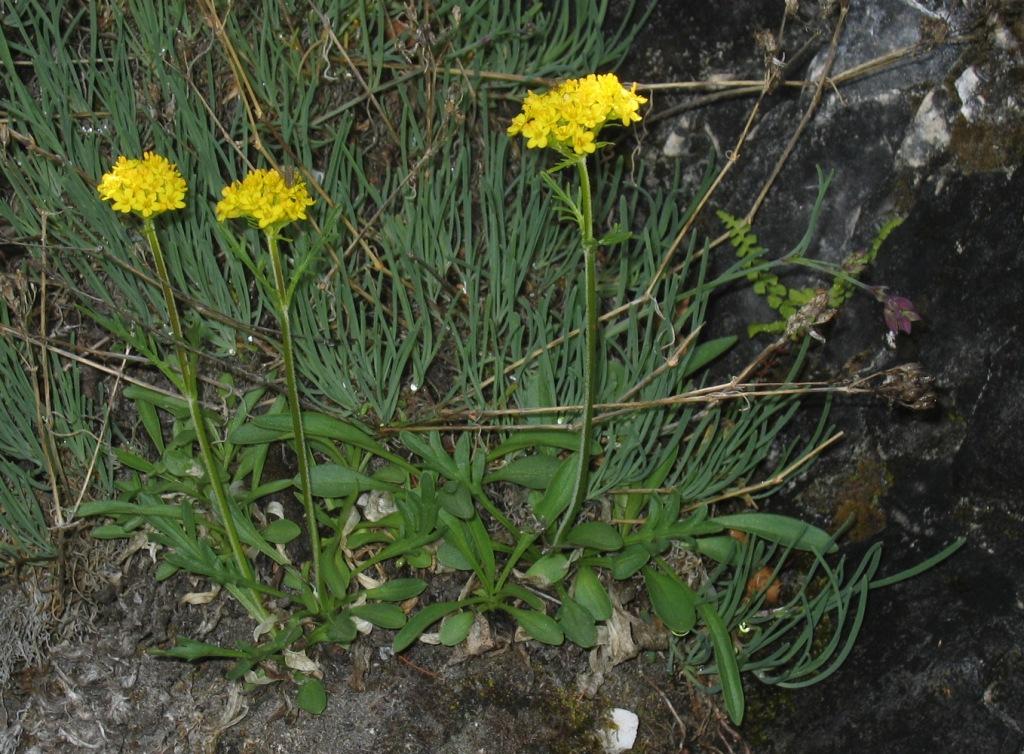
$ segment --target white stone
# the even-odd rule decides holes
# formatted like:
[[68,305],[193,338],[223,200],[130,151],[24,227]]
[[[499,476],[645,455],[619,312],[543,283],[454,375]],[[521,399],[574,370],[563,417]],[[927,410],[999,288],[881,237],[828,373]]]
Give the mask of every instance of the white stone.
[[960,112],[968,122],[973,122],[978,116],[985,103],[984,98],[976,92],[981,81],[974,67],[970,65],[959,77],[954,84],[962,104]]
[[631,750],[636,740],[639,720],[637,715],[631,711],[619,708],[611,709],[611,727],[600,732],[603,750],[606,754],[619,754]]
[[899,149],[897,159],[912,168],[924,167],[931,155],[949,145],[951,135],[944,118],[934,100],[934,92],[929,92],[922,101],[916,114],[914,120]]
[[685,148],[685,139],[674,131],[669,134],[662,149],[663,155],[667,157],[678,157],[684,154]]
[[1000,49],[1007,51],[1016,49],[1018,45],[1017,41],[1005,26],[999,26],[995,31],[993,35],[996,46]]
[[373,491],[362,494],[357,501],[357,506],[363,509],[363,515],[368,521],[376,522],[389,515],[397,511],[397,507],[391,494],[385,491]]

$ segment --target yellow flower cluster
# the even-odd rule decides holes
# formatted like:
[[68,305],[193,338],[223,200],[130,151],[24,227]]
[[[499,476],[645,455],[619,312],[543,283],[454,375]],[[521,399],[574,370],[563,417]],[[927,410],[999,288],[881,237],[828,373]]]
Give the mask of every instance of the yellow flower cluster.
[[300,181],[290,184],[278,170],[258,169],[248,174],[242,181],[236,181],[222,190],[222,199],[216,204],[216,216],[219,221],[236,218],[248,218],[256,222],[261,229],[277,228],[296,220],[306,219],[306,209],[315,202],[310,196],[304,182]]
[[187,186],[177,167],[162,156],[147,151],[141,159],[130,159],[120,156],[111,171],[103,175],[97,188],[101,199],[113,202],[113,209],[119,212],[133,213],[147,219],[165,211],[183,208]]
[[578,156],[595,152],[597,134],[606,122],[618,120],[625,126],[642,119],[637,109],[648,100],[635,92],[636,84],[627,90],[614,74],[590,75],[584,78],[568,80],[556,88],[544,94],[529,92],[523,104],[523,111],[514,118],[507,131],[510,136],[520,134],[527,138],[527,148],[552,147],[564,153],[571,149]]

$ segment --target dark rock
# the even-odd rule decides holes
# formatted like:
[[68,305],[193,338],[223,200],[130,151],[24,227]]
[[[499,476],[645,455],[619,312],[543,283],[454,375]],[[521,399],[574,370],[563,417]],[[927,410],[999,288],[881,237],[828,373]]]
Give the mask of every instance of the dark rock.
[[[871,372],[914,361],[935,377],[939,405],[924,415],[865,398],[839,400],[831,417],[848,439],[792,488],[791,500],[774,506],[826,523],[855,512],[869,542],[884,542],[884,575],[923,560],[959,535],[969,539],[959,553],[939,568],[899,585],[872,593],[860,640],[842,669],[819,685],[791,691],[760,687],[750,678],[751,713],[742,729],[756,752],[897,752],[952,751],[1019,752],[1024,744],[1024,687],[1021,682],[1024,605],[1024,463],[1024,347],[1021,343],[1024,303],[1024,219],[1020,197],[1024,195],[1021,9],[1016,4],[884,1],[851,4],[832,75],[902,47],[917,45],[915,54],[866,78],[826,89],[821,105],[792,151],[753,225],[763,244],[778,255],[803,235],[819,167],[835,175],[820,222],[814,256],[834,262],[867,245],[882,222],[896,213],[906,217],[863,278],[870,285],[884,285],[913,301],[923,320],[889,347],[880,305],[871,296],[858,296],[836,317],[813,368],[842,377],[844,368]],[[652,24],[629,62],[626,77],[655,82],[728,72],[739,78],[760,78],[760,59],[753,40],[756,29],[778,29],[783,3],[710,4],[689,2],[659,5],[662,21]],[[767,100],[737,164],[713,202],[739,216],[751,206],[810,102],[810,93],[779,90]],[[751,97],[686,110],[652,128],[648,140],[685,159],[699,159],[710,142],[730,150],[754,101]],[[772,317],[762,302],[738,290],[721,301],[714,329],[730,333]],[[820,4],[803,1],[782,47],[790,54],[836,20],[819,16]],[[825,39],[800,78],[816,77],[828,51]],[[851,557],[867,546],[851,544]],[[682,95],[660,107],[684,103]]]

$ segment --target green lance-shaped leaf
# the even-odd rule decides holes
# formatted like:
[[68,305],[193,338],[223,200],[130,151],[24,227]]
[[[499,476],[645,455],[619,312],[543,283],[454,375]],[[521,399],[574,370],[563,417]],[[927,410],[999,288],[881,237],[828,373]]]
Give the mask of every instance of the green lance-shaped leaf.
[[457,482],[449,482],[443,488],[436,490],[436,499],[442,509],[462,520],[469,520],[475,515],[471,491],[464,484]]
[[440,474],[450,480],[458,480],[463,477],[458,466],[444,448],[440,440],[440,435],[435,432],[429,436],[428,441],[424,441],[420,436],[410,432],[401,432],[399,436],[405,446],[421,457],[425,464],[434,469]]
[[154,578],[158,582],[166,580],[177,573],[180,569],[172,564],[163,561],[157,568]]
[[336,537],[331,537],[324,546],[321,557],[321,569],[323,579],[329,590],[337,597],[342,598],[346,596],[351,579],[351,573],[348,565],[345,561],[338,549],[338,542]]
[[473,562],[463,554],[461,550],[450,542],[446,540],[441,543],[436,552],[436,556],[439,563],[444,566],[459,571],[472,571],[475,567]]
[[548,455],[531,455],[515,459],[498,469],[491,472],[484,477],[484,482],[489,483],[502,481],[511,482],[530,489],[543,490],[549,487],[562,463],[557,457]]
[[[463,433],[456,442],[454,450],[454,462],[464,478],[469,478],[471,475],[471,442],[469,433]],[[444,451],[443,444],[440,449]]]
[[439,518],[446,528],[443,540],[458,550],[486,587],[494,583],[495,559],[492,541],[480,519],[476,517],[467,522],[450,515],[447,511],[441,511]]
[[138,504],[115,500],[102,500],[83,503],[80,507],[78,513],[79,517],[94,516],[150,516],[180,519],[182,515],[181,506],[176,504]]
[[342,645],[348,645],[357,638],[357,629],[348,612],[336,615],[327,623],[320,626],[310,633],[307,638],[310,645],[319,642],[330,642]]
[[732,722],[736,725],[741,724],[744,713],[744,695],[739,667],[730,635],[721,617],[712,604],[704,603],[697,607],[708,630],[714,650],[716,664],[727,712]]
[[532,608],[543,612],[545,608],[545,602],[535,593],[518,584],[510,582],[504,585],[500,591],[498,596],[514,601],[518,600],[524,604]]
[[475,614],[469,610],[453,615],[451,615],[444,620],[439,635],[440,642],[445,646],[454,646],[465,640],[471,629],[475,619]]
[[158,467],[150,461],[136,454],[121,448],[114,448],[113,450],[115,457],[122,465],[140,472],[144,474],[151,475],[158,471]]
[[364,592],[368,599],[387,602],[399,602],[418,595],[424,591],[427,585],[423,580],[415,578],[400,578],[391,580],[380,586],[369,589]]
[[97,526],[92,529],[90,533],[93,538],[103,540],[121,539],[130,537],[133,534],[123,527],[118,525],[110,524]]
[[560,581],[565,577],[569,567],[569,559],[561,553],[552,553],[543,556],[533,563],[524,575],[526,579],[541,587],[547,587]]
[[392,645],[393,651],[398,654],[407,648],[423,634],[426,629],[449,613],[461,608],[461,603],[456,601],[431,604],[425,607],[409,618],[406,624],[395,636]]
[[707,556],[720,563],[729,565],[734,564],[738,550],[738,541],[731,536],[723,535],[709,536],[699,537],[694,540],[694,549],[697,553]]
[[578,435],[570,431],[550,430],[528,430],[513,434],[488,453],[487,460],[490,462],[516,451],[541,447],[547,447],[568,450],[577,450],[579,446]]
[[[312,493],[316,496],[330,498],[341,498],[354,494],[374,490],[388,489],[392,486],[374,479],[348,468],[335,464],[321,464],[313,467],[310,471]],[[292,482],[297,486],[301,485],[301,481],[297,475]]]
[[394,604],[386,604],[370,603],[350,608],[351,614],[381,628],[388,629],[398,629],[406,624],[406,615],[399,606]]
[[620,554],[612,560],[611,573],[616,580],[628,579],[636,573],[650,561],[651,553],[649,549],[641,543],[630,545]]
[[144,428],[151,441],[160,453],[163,453],[165,449],[161,422],[155,406],[148,400],[136,399],[136,408]]
[[244,658],[249,656],[245,651],[225,648],[183,637],[178,637],[175,646],[168,649],[150,649],[149,653],[156,656],[172,657],[189,661],[210,658]]
[[615,551],[621,549],[623,545],[623,538],[617,529],[611,525],[601,521],[588,521],[577,525],[570,530],[566,537],[567,543],[581,547],[605,551]]
[[286,544],[298,537],[301,533],[301,528],[295,523],[287,519],[276,519],[261,531],[264,539],[273,544]]
[[735,336],[726,336],[701,343],[696,347],[686,363],[686,367],[682,376],[686,377],[694,373],[729,350],[739,339]]
[[469,532],[474,547],[479,556],[480,562],[484,572],[484,585],[493,584],[496,573],[496,563],[494,547],[494,543],[486,527],[478,515],[464,524]]
[[298,707],[314,715],[321,715],[326,708],[327,704],[327,695],[326,690],[322,682],[317,679],[309,679],[300,685],[296,698],[296,703]]
[[710,518],[709,522],[729,529],[733,529],[756,535],[764,539],[776,542],[786,547],[822,554],[835,552],[838,548],[831,535],[815,526],[791,517],[767,513],[741,513]]
[[[436,524],[439,505],[436,488],[437,477],[434,472],[424,472],[420,478],[418,502],[413,494],[411,498],[416,521],[416,532],[426,533],[432,530]],[[400,506],[403,496],[399,494],[398,498]]]
[[634,234],[630,232],[627,228],[620,223],[616,223],[613,229],[595,241],[598,246],[613,246],[621,243],[634,237]]
[[564,640],[564,634],[562,629],[554,619],[542,612],[535,610],[527,610],[506,606],[501,607],[511,615],[530,637],[542,643],[553,645],[560,645]]
[[[303,427],[308,436],[335,440],[361,448],[382,457],[388,458],[392,455],[363,429],[350,422],[314,412],[303,412],[302,417]],[[228,440],[234,444],[263,444],[282,439],[292,434],[291,414],[282,413],[255,417],[252,421],[240,427],[229,435]]]
[[410,568],[419,569],[425,569],[430,567],[433,562],[433,556],[431,552],[422,547],[417,547],[406,552],[404,557],[407,564]]
[[182,398],[161,393],[136,385],[129,385],[124,388],[123,397],[134,401],[138,404],[144,402],[161,409],[167,411],[177,418],[182,419],[189,416],[189,407],[187,401]]
[[189,450],[168,447],[163,454],[161,461],[168,474],[180,478],[192,477],[197,478],[203,476],[203,468],[201,464]]
[[581,605],[598,621],[608,620],[612,615],[612,604],[607,591],[591,568],[587,566],[581,566],[577,572],[573,584],[573,598]]
[[558,517],[572,502],[573,491],[577,469],[576,457],[578,454],[574,453],[563,460],[560,466],[540,501],[536,505],[533,511],[545,526],[550,526]]
[[651,568],[644,568],[644,578],[647,592],[655,612],[672,632],[679,635],[684,635],[692,629],[696,621],[696,605],[698,598],[695,592],[676,578]]
[[568,596],[565,596],[557,613],[557,621],[567,638],[575,644],[585,649],[595,646],[597,639],[597,631],[594,617],[590,611]]

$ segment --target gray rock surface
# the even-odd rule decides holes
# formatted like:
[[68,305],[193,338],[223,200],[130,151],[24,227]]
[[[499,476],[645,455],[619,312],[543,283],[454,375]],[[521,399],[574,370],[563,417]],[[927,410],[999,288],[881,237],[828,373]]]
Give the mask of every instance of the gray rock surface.
[[[936,378],[939,405],[923,415],[867,398],[840,399],[831,416],[848,437],[773,505],[830,525],[843,505],[858,505],[867,542],[884,541],[884,573],[911,566],[961,534],[969,538],[964,548],[944,566],[911,581],[873,593],[860,640],[842,669],[820,685],[793,691],[766,689],[747,679],[753,709],[742,731],[756,752],[1020,752],[1024,746],[1024,543],[1024,348],[1021,344],[1024,304],[1024,173],[1020,169],[1024,152],[1024,17],[1017,3],[878,1],[852,4],[832,70],[833,76],[891,51],[912,47],[915,53],[868,77],[826,88],[819,111],[812,117],[753,224],[763,245],[781,254],[802,236],[818,167],[835,172],[814,255],[835,262],[869,243],[879,225],[894,213],[905,217],[864,279],[911,298],[924,319],[892,346],[885,342],[880,305],[869,296],[857,296],[827,330],[815,367],[832,376],[917,362]],[[648,80],[698,79],[727,73],[733,78],[759,78],[760,58],[753,37],[761,29],[777,30],[784,9],[782,3],[662,3],[629,63],[626,77]],[[763,103],[758,121],[715,202],[738,216],[747,211],[811,101],[809,91],[779,89]],[[731,149],[754,99],[749,96],[688,109],[652,127],[648,138],[661,148],[660,160],[701,159],[709,144]],[[807,79],[820,75],[836,14],[822,18],[820,3],[800,2],[798,17],[789,20],[782,52],[791,55],[818,32],[820,45],[810,61],[787,75]],[[763,303],[745,294],[735,294],[718,310],[717,328],[733,332],[748,321],[768,318]],[[663,99],[663,107],[698,101],[690,94]]]

